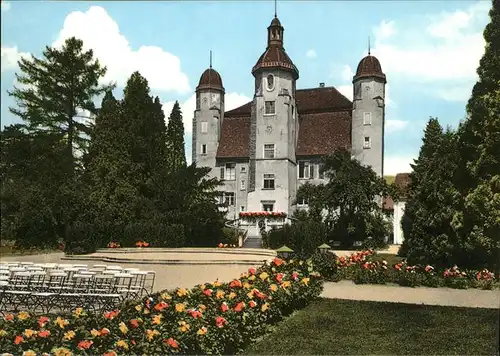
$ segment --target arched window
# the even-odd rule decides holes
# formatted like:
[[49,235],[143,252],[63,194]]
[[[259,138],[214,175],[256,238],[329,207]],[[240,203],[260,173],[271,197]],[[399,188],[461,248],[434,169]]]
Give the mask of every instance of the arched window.
[[271,74],[270,73],[267,77],[267,89],[270,91],[274,89],[274,76]]

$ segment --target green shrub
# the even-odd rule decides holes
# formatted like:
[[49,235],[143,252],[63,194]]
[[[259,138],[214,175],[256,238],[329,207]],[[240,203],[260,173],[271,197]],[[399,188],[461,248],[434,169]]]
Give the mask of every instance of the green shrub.
[[223,236],[220,242],[221,243],[230,245],[234,245],[238,246],[239,240],[239,238],[240,234],[243,238],[246,234],[246,232],[236,229],[225,227],[222,230]]
[[85,254],[94,253],[99,246],[101,241],[101,232],[96,224],[86,223],[77,221],[70,225],[68,229],[68,237],[65,243],[65,252],[69,254]]
[[313,255],[317,250],[318,246],[326,242],[326,227],[324,223],[309,220],[307,221],[298,221],[291,224],[286,224],[283,228],[273,229],[263,235],[263,242],[265,247],[273,249],[276,249],[284,245],[288,246],[298,254],[305,256]]

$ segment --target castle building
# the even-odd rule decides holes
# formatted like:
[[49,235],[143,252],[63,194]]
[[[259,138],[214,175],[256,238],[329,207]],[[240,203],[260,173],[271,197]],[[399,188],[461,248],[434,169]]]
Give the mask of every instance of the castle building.
[[250,103],[226,112],[223,104],[225,91],[221,76],[212,66],[203,72],[196,90],[196,108],[193,121],[192,158],[198,165],[212,168],[211,175],[224,181],[222,200],[229,205],[227,219],[237,219],[240,212],[275,211],[290,215],[298,208],[307,206],[307,201],[296,201],[296,190],[306,182],[317,184],[325,181],[320,171],[320,159],[341,147],[350,149],[354,157],[367,166],[371,166],[379,176],[383,176],[384,150],[385,92],[386,77],[377,58],[369,54],[360,61],[353,79],[353,98],[352,102],[333,87],[328,87],[321,83],[318,88],[296,89],[299,71],[284,49],[284,29],[276,15],[267,30],[267,47],[251,71],[255,81],[254,97]]

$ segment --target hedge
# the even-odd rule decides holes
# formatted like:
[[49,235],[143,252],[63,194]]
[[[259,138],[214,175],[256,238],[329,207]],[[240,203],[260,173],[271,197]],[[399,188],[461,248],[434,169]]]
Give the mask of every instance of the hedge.
[[78,354],[93,355],[144,354],[236,354],[268,330],[268,326],[319,297],[322,291],[322,282],[319,273],[315,271],[312,260],[286,262],[276,257],[271,263],[267,263],[258,269],[251,268],[239,278],[227,283],[214,282],[196,286],[192,289],[179,289],[157,293],[140,301],[130,301],[120,309],[97,314],[78,309],[70,315],[32,315],[27,312],[6,315],[0,322],[0,351],[18,355],[32,355],[36,354],[67,355]]

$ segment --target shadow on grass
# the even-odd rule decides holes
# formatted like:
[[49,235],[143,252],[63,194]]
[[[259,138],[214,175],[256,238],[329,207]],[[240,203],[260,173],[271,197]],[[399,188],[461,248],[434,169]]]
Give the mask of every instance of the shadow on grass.
[[498,355],[498,337],[499,325],[498,310],[488,309],[431,306],[391,303],[322,299],[295,314],[278,325],[273,333],[267,335],[244,352],[249,355],[363,355],[367,354],[378,355]]

